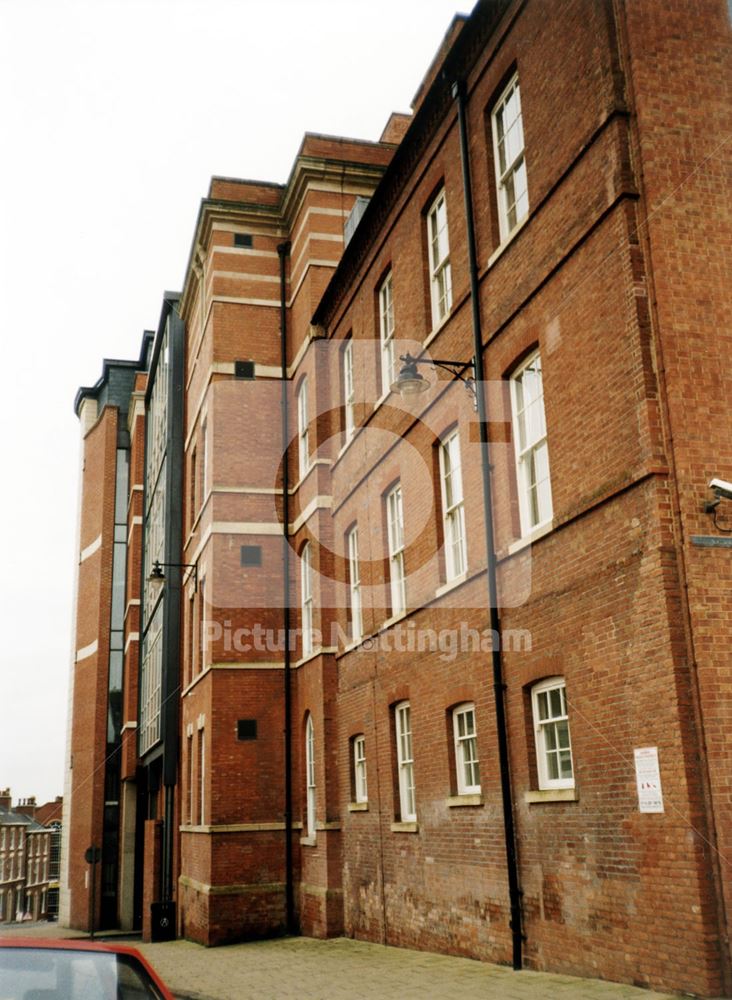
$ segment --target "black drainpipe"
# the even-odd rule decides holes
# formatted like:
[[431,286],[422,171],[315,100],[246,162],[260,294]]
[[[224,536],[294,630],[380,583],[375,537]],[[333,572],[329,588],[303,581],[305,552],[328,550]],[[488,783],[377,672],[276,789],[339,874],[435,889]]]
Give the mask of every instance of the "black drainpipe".
[[290,251],[290,242],[285,242],[277,246],[280,271],[280,325],[281,347],[281,397],[282,477],[283,500],[282,509],[283,531],[283,574],[284,678],[284,727],[285,749],[285,806],[286,928],[289,935],[297,932],[295,916],[292,841],[292,757],[290,607],[289,482],[287,455],[288,437],[288,391],[286,334],[287,330],[286,305],[286,261]]
[[522,927],[521,891],[519,881],[505,705],[505,691],[500,644],[501,640],[500,621],[497,597],[497,578],[493,526],[490,459],[488,437],[488,412],[483,389],[484,373],[477,262],[469,154],[465,83],[459,80],[452,85],[452,95],[457,104],[469,263],[473,334],[474,368],[480,434],[485,533],[487,556],[486,574],[489,597],[490,624],[493,636],[492,653],[493,680],[503,811],[513,950],[513,969],[522,969],[522,945],[524,938]]

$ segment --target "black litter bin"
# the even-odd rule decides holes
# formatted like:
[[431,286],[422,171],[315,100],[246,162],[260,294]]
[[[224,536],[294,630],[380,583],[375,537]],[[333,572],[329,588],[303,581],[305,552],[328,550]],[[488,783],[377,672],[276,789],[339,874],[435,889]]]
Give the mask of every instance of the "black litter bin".
[[156,942],[167,941],[175,939],[175,903],[171,901],[166,902],[153,902],[151,905],[151,941]]

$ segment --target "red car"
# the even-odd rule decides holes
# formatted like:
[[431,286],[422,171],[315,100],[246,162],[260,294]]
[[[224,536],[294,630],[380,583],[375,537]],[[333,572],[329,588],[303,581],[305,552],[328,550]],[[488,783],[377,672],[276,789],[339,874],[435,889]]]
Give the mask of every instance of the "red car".
[[0,1000],[176,1000],[141,954],[133,948],[122,945],[84,940],[48,940],[8,936],[0,939]]

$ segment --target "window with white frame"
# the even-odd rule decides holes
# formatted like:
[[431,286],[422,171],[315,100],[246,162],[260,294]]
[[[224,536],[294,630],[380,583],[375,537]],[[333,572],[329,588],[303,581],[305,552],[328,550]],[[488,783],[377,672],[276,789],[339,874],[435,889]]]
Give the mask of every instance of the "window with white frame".
[[144,753],[159,740],[161,731],[162,677],[162,632],[163,608],[158,606],[143,641],[143,665],[145,669],[141,671],[140,686],[140,717],[139,732],[140,752]]
[[190,825],[195,825],[195,762],[194,751],[193,730],[191,725],[187,732],[188,773],[188,821]]
[[201,468],[202,490],[202,504],[206,502],[206,498],[209,486],[208,455],[208,422],[206,418],[202,423],[201,430]]
[[457,785],[458,794],[475,794],[481,792],[479,765],[476,730],[475,707],[473,703],[466,703],[456,707],[453,711],[453,723]]
[[353,367],[353,342],[349,338],[344,346],[342,354],[343,384],[344,412],[344,428],[346,441],[351,439],[355,431],[355,401]]
[[492,113],[492,124],[497,191],[499,224],[501,242],[505,241],[529,212],[521,105],[518,78],[515,74],[497,102]]
[[347,534],[348,578],[351,615],[351,637],[354,642],[358,641],[362,635],[362,618],[361,595],[358,547],[358,530],[355,525]]
[[306,821],[305,826],[307,836],[311,838],[315,836],[316,826],[316,795],[314,728],[311,715],[308,715],[306,724],[305,745],[306,771]]
[[380,286],[378,294],[379,310],[379,322],[381,353],[381,364],[382,394],[388,393],[391,385],[397,378],[394,336],[394,318],[392,274],[391,270]]
[[198,641],[198,672],[203,672],[208,658],[206,646],[206,640],[208,632],[206,618],[206,581],[202,577],[198,582],[198,624],[199,628]]
[[463,493],[461,469],[460,441],[458,432],[454,431],[440,443],[439,452],[445,555],[446,581],[450,582],[465,572],[467,564],[465,536]]
[[366,764],[365,739],[365,735],[357,735],[353,740],[354,797],[355,802],[360,803],[366,803],[368,800]]
[[543,390],[541,357],[538,351],[521,365],[511,377],[511,395],[519,506],[522,536],[551,521],[553,514]]
[[415,790],[412,747],[412,738],[410,708],[409,702],[405,701],[395,705],[395,723],[399,792],[400,820],[404,822],[412,822],[416,820]]
[[565,683],[562,677],[553,677],[535,685],[532,689],[532,707],[536,746],[538,782],[539,789],[574,788],[574,777]]
[[310,468],[310,462],[308,432],[308,402],[307,397],[308,387],[307,376],[301,380],[297,395],[298,437],[298,451],[299,475],[302,480]]
[[391,603],[391,612],[393,617],[400,615],[406,610],[404,551],[403,505],[401,485],[396,485],[387,496],[387,520],[389,555],[389,564]]
[[198,766],[199,788],[199,800],[198,804],[199,810],[199,814],[198,821],[202,826],[205,822],[205,729],[201,726],[198,730]]
[[312,581],[312,548],[310,543],[306,543],[301,552],[301,600],[302,622],[302,648],[303,656],[309,656],[313,650],[313,604]]
[[452,301],[451,275],[445,191],[443,188],[432,204],[427,214],[430,272],[432,315],[433,327],[437,327],[450,312]]

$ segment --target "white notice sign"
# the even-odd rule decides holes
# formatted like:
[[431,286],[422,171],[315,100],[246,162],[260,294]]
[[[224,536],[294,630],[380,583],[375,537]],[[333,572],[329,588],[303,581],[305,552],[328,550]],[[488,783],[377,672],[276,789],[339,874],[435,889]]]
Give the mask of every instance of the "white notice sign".
[[643,813],[663,813],[664,809],[657,749],[656,747],[645,747],[634,750],[639,811]]

